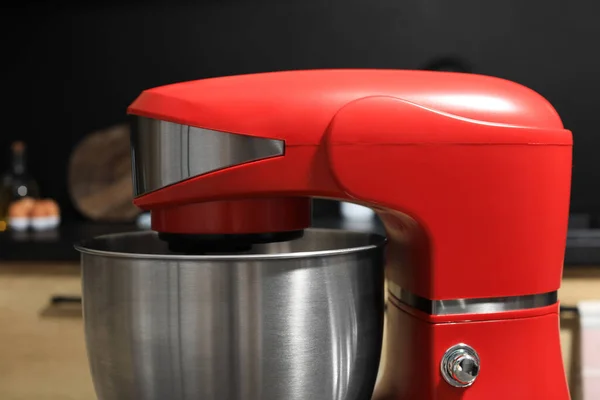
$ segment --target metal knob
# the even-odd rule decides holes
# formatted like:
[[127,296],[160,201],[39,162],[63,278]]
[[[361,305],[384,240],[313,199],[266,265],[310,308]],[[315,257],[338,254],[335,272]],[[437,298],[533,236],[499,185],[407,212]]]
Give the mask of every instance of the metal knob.
[[452,386],[462,388],[471,386],[478,376],[480,369],[480,360],[476,351],[471,347],[462,343],[449,348],[442,359],[440,367],[442,375],[446,382]]

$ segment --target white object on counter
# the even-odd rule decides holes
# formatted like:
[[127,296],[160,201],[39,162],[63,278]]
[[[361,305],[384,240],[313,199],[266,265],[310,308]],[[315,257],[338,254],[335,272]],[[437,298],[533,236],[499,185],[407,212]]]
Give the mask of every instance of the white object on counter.
[[24,231],[28,229],[30,225],[30,221],[31,222],[29,217],[10,217],[9,220],[9,228],[16,231]]
[[39,231],[46,230],[50,230],[56,228],[60,223],[60,216],[47,216],[45,217],[37,217],[31,218],[31,225],[34,230]]
[[581,329],[581,372],[582,394],[582,400],[595,400],[600,399],[600,300],[596,301],[582,301],[578,305]]
[[355,220],[361,220],[361,221],[373,219],[375,214],[373,210],[367,207],[361,205],[345,202],[341,202],[341,212],[342,216],[346,219]]
[[136,220],[136,224],[139,229],[144,229],[146,230],[151,229],[151,214],[148,212],[138,215],[138,216]]

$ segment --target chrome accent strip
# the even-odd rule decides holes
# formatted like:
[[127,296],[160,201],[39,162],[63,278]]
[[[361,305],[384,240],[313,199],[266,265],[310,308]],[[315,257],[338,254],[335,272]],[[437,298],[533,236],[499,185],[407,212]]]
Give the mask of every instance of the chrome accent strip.
[[280,140],[260,138],[210,130],[164,121],[141,117],[137,117],[134,121],[131,137],[134,195],[138,196],[187,179],[199,175],[240,164],[281,155],[284,155],[284,141]]
[[158,238],[158,233],[150,230],[102,235],[76,244],[75,249],[81,253],[95,256],[128,259],[148,260],[154,262],[160,260],[165,260],[177,262],[222,262],[226,261],[235,262],[257,262],[269,260],[308,259],[318,257],[324,260],[332,256],[378,251],[386,244],[385,237],[375,234],[348,231],[336,229],[316,228],[307,228],[302,238],[287,242],[276,242],[254,245],[251,251],[238,253],[204,254],[187,254],[171,252],[165,242]]
[[409,292],[389,280],[388,285],[388,292],[401,302],[406,305],[431,315],[450,315],[473,314],[485,314],[528,309],[537,308],[555,304],[558,300],[558,296],[556,291],[540,294],[520,296],[464,299],[434,300],[421,297]]

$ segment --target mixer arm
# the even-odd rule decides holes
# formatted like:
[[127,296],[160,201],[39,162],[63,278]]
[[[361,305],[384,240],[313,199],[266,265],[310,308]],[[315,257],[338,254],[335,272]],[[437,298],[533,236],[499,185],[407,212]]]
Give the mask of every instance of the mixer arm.
[[571,134],[563,129],[539,129],[482,122],[441,112],[393,97],[373,96],[349,102],[335,113],[319,138],[301,141],[294,138],[285,141],[285,154],[217,170],[138,197],[134,202],[141,207],[152,211],[154,228],[162,232],[174,226],[209,226],[227,223],[232,227],[259,219],[271,221],[276,230],[281,225],[302,225],[308,197],[320,197],[357,202],[375,209],[384,222],[390,241],[391,262],[404,264],[389,268],[388,275],[397,285],[423,297],[431,299],[507,296],[554,291],[560,286],[560,273],[545,273],[544,268],[562,261],[566,234],[568,203]]

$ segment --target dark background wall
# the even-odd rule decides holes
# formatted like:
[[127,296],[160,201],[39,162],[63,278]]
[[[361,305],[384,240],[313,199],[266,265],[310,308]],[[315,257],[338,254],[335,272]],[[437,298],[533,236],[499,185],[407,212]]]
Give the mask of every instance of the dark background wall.
[[572,211],[600,214],[599,163],[600,136],[595,132],[600,124],[600,59],[598,51],[600,3],[591,1],[531,1],[511,0],[495,1],[395,0],[211,1],[130,1],[116,2],[89,2],[80,6],[26,2],[0,12],[2,107],[0,150],[6,150],[13,139],[24,139],[29,144],[31,170],[40,183],[44,195],[55,198],[61,203],[65,218],[80,218],[71,205],[66,186],[68,157],[74,146],[86,133],[126,121],[125,109],[141,90],[158,85],[213,76],[288,69],[317,68],[422,68],[441,57],[454,57],[470,65],[473,72],[503,77],[526,85],[542,94],[557,108],[566,126],[573,131],[576,143]]

